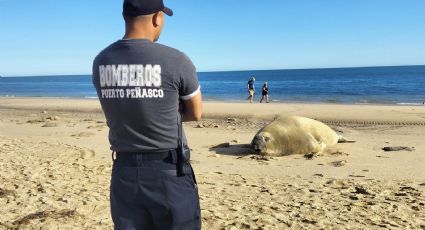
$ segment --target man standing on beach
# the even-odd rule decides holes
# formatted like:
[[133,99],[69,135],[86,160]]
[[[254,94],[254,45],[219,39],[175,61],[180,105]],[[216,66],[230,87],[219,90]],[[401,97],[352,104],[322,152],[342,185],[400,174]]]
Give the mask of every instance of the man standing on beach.
[[[163,4],[163,0],[124,0],[123,11],[126,27],[125,36],[102,51],[95,59],[93,65],[93,81],[110,130],[109,139],[113,153],[113,165],[110,192],[111,214],[116,229],[200,229],[201,224],[198,192],[195,179],[187,157],[182,161],[181,155],[188,156],[189,152],[185,144],[185,140],[181,125],[181,121],[195,121],[200,120],[202,109],[201,93],[194,66],[188,57],[179,51],[156,43],[162,30],[166,14],[172,16],[173,12]],[[179,170],[180,162],[184,162],[184,170]]]
[[247,87],[249,95],[247,99],[248,99],[250,103],[252,103],[255,91],[254,85],[255,79],[255,77],[251,77],[249,81],[248,82]]

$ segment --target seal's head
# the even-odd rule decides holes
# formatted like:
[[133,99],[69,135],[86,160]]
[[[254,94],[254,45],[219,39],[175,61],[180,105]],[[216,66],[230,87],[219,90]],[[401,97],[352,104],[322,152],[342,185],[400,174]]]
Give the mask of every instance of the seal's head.
[[275,153],[275,140],[270,132],[260,132],[254,137],[251,143],[251,147],[254,152],[258,154],[265,155],[269,155]]

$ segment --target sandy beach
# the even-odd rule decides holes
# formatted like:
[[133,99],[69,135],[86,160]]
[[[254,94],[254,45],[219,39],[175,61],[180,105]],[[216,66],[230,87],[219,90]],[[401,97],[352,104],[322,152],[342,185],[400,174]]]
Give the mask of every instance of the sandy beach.
[[[425,229],[425,106],[361,105],[282,103],[259,104],[214,102],[205,102],[203,121],[185,123],[185,129],[192,152],[192,161],[197,177],[201,202],[203,229],[385,229]],[[0,229],[112,229],[109,207],[109,187],[111,168],[111,154],[107,137],[108,128],[97,100],[38,98],[0,98]],[[336,131],[356,143],[339,143],[328,152],[307,160],[302,154],[280,157],[267,157],[251,154],[248,146],[256,132],[280,114],[305,116],[324,122]],[[413,151],[398,151],[384,152],[382,147],[407,146]]]

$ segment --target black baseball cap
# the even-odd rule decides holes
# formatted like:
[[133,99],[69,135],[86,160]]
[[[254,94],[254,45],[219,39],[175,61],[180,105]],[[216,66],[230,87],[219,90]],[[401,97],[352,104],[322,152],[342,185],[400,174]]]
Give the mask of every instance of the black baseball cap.
[[147,15],[162,11],[169,16],[173,16],[173,11],[169,8],[164,6],[163,0],[124,0],[123,7],[123,14],[127,16],[134,17],[140,16],[143,15]]

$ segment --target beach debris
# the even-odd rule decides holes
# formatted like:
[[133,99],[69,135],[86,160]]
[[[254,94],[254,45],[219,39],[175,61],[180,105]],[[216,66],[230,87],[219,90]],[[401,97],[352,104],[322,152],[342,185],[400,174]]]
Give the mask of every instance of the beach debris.
[[210,121],[205,121],[200,123],[199,123],[194,127],[197,128],[218,128],[220,127],[219,123],[215,123]]
[[73,137],[89,137],[95,135],[94,133],[90,132],[79,132],[81,133],[70,135]]
[[348,197],[352,200],[359,200],[359,198],[355,195],[351,195]]
[[347,161],[345,160],[341,160],[339,161],[334,161],[329,163],[329,165],[336,167],[341,167],[347,164]]
[[[235,140],[230,141],[233,143],[240,143],[240,141],[235,139]],[[248,148],[249,148],[249,147],[248,146]]]
[[363,178],[367,176],[359,175],[350,174],[348,177],[359,178]]
[[230,122],[234,122],[237,120],[234,118],[227,118],[227,122],[230,123]]
[[372,194],[368,192],[365,187],[361,186],[356,186],[355,189],[354,193],[359,194],[368,195]]
[[222,143],[212,147],[210,148],[229,148],[230,147],[230,143],[228,142],[224,143]]
[[45,114],[47,114],[47,112],[48,111],[44,110],[40,113]]
[[308,152],[310,153],[306,153],[304,156],[304,158],[308,160],[312,160],[313,158],[317,156],[317,154],[312,152]]
[[46,118],[40,118],[28,120],[27,123],[33,124],[36,123],[40,123],[48,121],[56,121],[60,119],[58,116],[50,116]]
[[59,125],[57,124],[58,123],[48,122],[46,123],[42,126],[40,127],[56,127]]
[[390,158],[386,156],[377,155],[379,156],[375,156],[378,158]]
[[49,116],[51,117],[47,117],[46,120],[55,121],[56,121],[60,119],[59,116]]
[[323,177],[324,177],[324,175],[320,173],[317,173],[312,176]]
[[386,146],[388,147],[383,147],[382,150],[387,151],[414,151],[415,149],[414,147],[400,146]]
[[269,160],[274,159],[273,157],[261,155],[253,155],[249,158],[256,160],[265,161],[271,161]]
[[394,193],[394,195],[399,197],[402,196],[408,196],[408,194],[404,192],[396,192],[398,193]]

